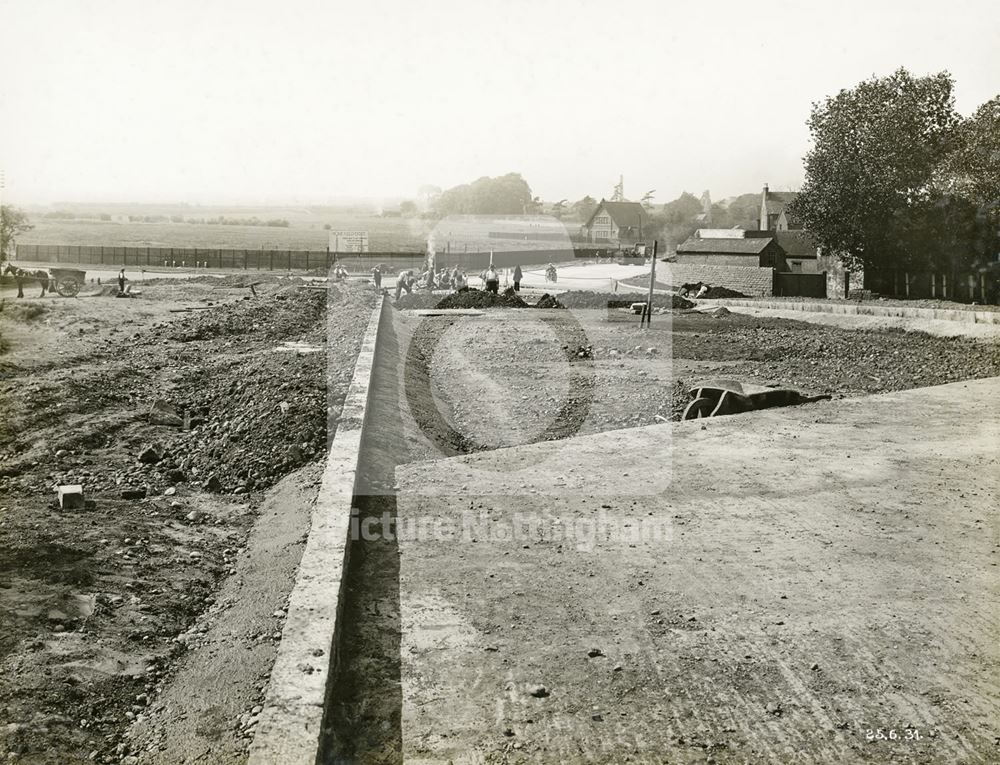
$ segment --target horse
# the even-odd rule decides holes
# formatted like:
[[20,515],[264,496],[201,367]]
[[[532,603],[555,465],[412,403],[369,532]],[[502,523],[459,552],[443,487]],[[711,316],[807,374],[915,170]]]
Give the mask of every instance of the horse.
[[24,298],[23,287],[23,283],[31,281],[38,281],[41,287],[41,292],[40,297],[44,297],[47,290],[51,292],[51,277],[47,270],[29,270],[20,268],[8,263],[4,271],[4,275],[13,275],[17,285],[18,291],[17,298]]

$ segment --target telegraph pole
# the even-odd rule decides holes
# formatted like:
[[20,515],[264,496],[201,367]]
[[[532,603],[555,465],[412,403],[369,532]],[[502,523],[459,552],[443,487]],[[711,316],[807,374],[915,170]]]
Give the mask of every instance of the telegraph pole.
[[651,325],[651,320],[653,301],[656,261],[658,246],[658,240],[654,240],[653,252],[651,262],[651,270],[647,301],[644,312],[643,320],[639,323],[642,328],[644,321],[647,328]]

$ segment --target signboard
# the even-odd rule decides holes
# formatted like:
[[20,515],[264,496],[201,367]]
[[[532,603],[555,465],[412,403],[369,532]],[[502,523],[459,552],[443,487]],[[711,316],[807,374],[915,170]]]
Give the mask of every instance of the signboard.
[[334,253],[367,253],[369,249],[368,231],[335,231],[331,230],[329,233],[329,250]]

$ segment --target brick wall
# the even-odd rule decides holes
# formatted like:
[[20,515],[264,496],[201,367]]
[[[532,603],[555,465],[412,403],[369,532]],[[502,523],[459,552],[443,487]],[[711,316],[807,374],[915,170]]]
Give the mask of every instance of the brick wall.
[[859,290],[864,288],[864,271],[848,271],[835,255],[820,255],[817,259],[817,270],[827,272],[827,298],[843,299],[847,297],[845,287],[850,290]]
[[750,296],[771,296],[773,288],[773,269],[753,266],[735,266],[667,263],[657,264],[657,280],[676,286],[686,283],[704,282],[713,286],[718,286],[736,290]]

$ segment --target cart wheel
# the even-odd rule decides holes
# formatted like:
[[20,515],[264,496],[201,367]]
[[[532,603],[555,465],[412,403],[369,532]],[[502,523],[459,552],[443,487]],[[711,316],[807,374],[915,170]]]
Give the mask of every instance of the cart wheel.
[[713,410],[718,403],[706,397],[699,397],[690,402],[686,408],[682,416],[682,420],[687,420],[710,417]]
[[60,296],[67,297],[74,297],[80,292],[80,284],[76,279],[70,278],[62,278],[56,282],[56,290]]

